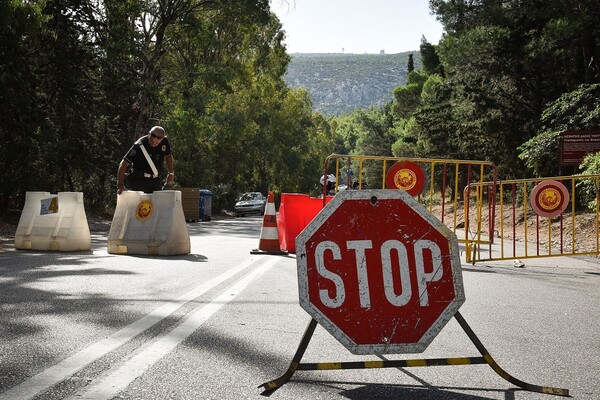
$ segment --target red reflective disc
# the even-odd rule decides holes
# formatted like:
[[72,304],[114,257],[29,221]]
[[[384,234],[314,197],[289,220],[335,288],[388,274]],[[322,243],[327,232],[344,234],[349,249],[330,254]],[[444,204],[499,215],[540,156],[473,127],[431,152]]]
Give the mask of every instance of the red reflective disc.
[[387,172],[386,177],[386,186],[390,189],[401,189],[407,191],[412,196],[417,196],[424,188],[426,181],[426,176],[422,168],[416,163],[409,161],[400,161],[391,166]]
[[545,180],[535,186],[530,195],[530,203],[535,212],[542,217],[547,217],[551,218],[559,215],[563,213],[567,207],[569,202],[569,194],[565,186],[560,182],[553,180]]

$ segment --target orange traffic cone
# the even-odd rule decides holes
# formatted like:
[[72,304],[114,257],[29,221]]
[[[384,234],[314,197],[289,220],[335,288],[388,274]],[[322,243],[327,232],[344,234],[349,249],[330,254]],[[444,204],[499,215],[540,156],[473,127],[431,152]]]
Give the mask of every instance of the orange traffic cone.
[[278,234],[277,221],[273,192],[269,192],[264,214],[263,225],[261,229],[259,244],[259,248],[249,252],[252,254],[260,254],[283,255],[289,254],[288,252],[280,249],[280,246]]

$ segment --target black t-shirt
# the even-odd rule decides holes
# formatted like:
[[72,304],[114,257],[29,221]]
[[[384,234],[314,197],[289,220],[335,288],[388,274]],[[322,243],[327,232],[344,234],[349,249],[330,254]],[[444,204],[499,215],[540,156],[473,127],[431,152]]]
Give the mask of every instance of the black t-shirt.
[[161,172],[163,167],[164,158],[171,154],[170,144],[167,137],[164,137],[158,146],[154,147],[150,146],[147,135],[137,140],[127,153],[124,158],[131,166],[132,170],[131,176],[136,177],[143,177],[144,173],[153,175],[152,169],[149,165],[146,158],[141,149],[141,145],[145,148],[158,171]]

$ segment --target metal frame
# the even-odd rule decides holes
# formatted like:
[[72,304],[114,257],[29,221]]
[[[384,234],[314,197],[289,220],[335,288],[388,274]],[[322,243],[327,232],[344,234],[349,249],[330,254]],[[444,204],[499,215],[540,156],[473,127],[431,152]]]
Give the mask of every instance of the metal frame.
[[[465,224],[465,229],[472,235],[467,241],[466,261],[473,264],[484,261],[537,258],[582,255],[596,255],[600,253],[600,175],[575,175],[567,176],[533,178],[469,184],[469,191],[475,195],[475,211],[470,208],[470,202],[465,202],[465,217],[474,213],[475,227],[471,232],[470,219]],[[559,216],[553,218],[534,215],[529,215],[531,210],[529,202],[529,187],[547,180],[554,180],[563,183],[570,193],[570,206]],[[583,181],[593,182],[596,191],[595,222],[596,241],[593,249],[577,247],[577,225],[575,221],[577,197],[576,187]],[[492,186],[499,188],[493,194],[499,198],[488,202],[488,208],[492,203],[499,209],[490,214],[498,217],[499,221],[490,221],[488,234],[483,234],[482,225],[482,210],[485,204],[483,200],[485,188]],[[522,250],[517,251],[516,216],[516,209],[522,209],[524,229]],[[493,255],[492,244],[499,244],[499,255]],[[504,193],[510,191],[510,201],[506,202]],[[522,195],[522,205],[518,206],[516,198]],[[505,234],[512,234],[512,241],[505,240]],[[570,227],[571,231],[568,238],[564,234]],[[545,233],[539,228],[547,224]],[[553,241],[558,244],[558,249],[552,246]],[[496,228],[497,239],[493,234]],[[530,240],[534,236],[531,231],[535,234],[534,241]],[[504,222],[508,219],[509,223]]]
[[270,381],[263,383],[259,387],[264,389],[263,395],[266,395],[287,383],[298,370],[307,371],[326,370],[349,369],[396,368],[415,367],[468,365],[487,364],[501,377],[507,381],[527,391],[560,396],[570,397],[568,389],[535,385],[519,380],[508,373],[499,366],[467,323],[460,313],[456,312],[454,316],[459,324],[480,353],[481,357],[446,358],[426,359],[392,360],[356,362],[300,363],[317,325],[317,320],[311,319],[307,327],[289,367],[284,374]]

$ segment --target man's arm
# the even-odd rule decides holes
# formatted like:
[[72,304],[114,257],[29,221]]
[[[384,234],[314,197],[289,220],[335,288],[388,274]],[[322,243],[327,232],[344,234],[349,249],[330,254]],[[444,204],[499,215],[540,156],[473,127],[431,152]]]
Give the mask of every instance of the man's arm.
[[125,187],[124,182],[125,178],[125,174],[129,166],[129,162],[124,159],[123,159],[119,165],[117,176],[117,192],[119,196],[122,192],[127,190]]
[[166,182],[168,184],[172,184],[174,181],[174,161],[173,156],[171,153],[170,155],[165,157],[166,165],[167,163],[168,174]]

